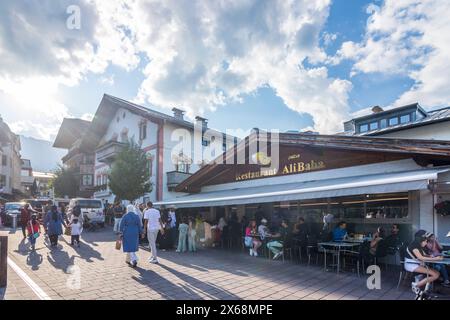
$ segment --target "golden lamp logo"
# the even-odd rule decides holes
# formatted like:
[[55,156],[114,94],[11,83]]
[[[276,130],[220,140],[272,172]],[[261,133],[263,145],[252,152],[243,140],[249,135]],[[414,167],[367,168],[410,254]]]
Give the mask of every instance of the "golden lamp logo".
[[257,163],[258,165],[265,166],[269,166],[271,163],[271,157],[269,157],[266,153],[262,152],[258,152],[252,155],[252,159],[253,163]]

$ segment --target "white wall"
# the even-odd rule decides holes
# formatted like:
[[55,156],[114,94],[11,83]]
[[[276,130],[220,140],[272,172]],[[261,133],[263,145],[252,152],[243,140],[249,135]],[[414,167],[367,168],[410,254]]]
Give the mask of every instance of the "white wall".
[[376,135],[380,137],[385,137],[413,139],[423,139],[446,140],[450,140],[450,121],[440,122],[441,123],[430,124],[425,126],[408,129],[394,132],[381,135]]
[[[193,158],[194,142],[194,135],[192,129],[183,128],[169,123],[165,123],[163,133],[164,144],[163,149],[163,181],[162,186],[163,190],[162,195],[163,199],[174,198],[172,197],[183,195],[183,193],[169,192],[167,186],[167,172],[175,171],[175,164],[172,160],[172,151],[175,146],[179,144],[178,140],[172,142],[172,133],[177,129],[182,129],[186,130],[190,133],[191,141],[191,149],[188,154],[188,150],[183,150],[189,157]],[[139,123],[143,118],[125,109],[119,109],[116,113],[106,132],[100,141],[99,145],[106,143],[116,134],[119,142],[121,138],[121,133],[126,127],[128,130],[128,138],[133,138],[137,142],[139,138]],[[156,201],[157,191],[158,160],[157,147],[146,152],[153,157],[152,166],[152,172],[151,181],[153,185],[153,189],[151,193],[145,195],[145,197],[149,197],[151,201]],[[146,139],[142,141],[141,147],[144,149],[149,146],[156,145],[158,141],[158,125],[147,120],[147,135]],[[106,174],[110,168],[104,164],[99,162],[96,157],[95,168],[95,182],[98,174]],[[194,173],[200,168],[198,164],[194,163],[190,167],[189,173]],[[125,118],[122,116],[125,112]]]
[[[139,124],[144,118],[125,109],[120,108],[116,113],[103,137],[101,139],[99,145],[101,145],[111,140],[114,135],[117,135],[117,141],[121,142],[121,134],[124,129],[128,129],[128,139],[133,138],[136,143],[139,143]],[[157,143],[157,131],[158,125],[147,120],[147,134],[146,139],[142,140],[141,145],[143,149]],[[151,201],[156,201],[156,176],[157,172],[156,149],[148,151],[148,154],[153,156],[151,181],[152,181],[154,185],[152,193],[145,195],[149,196]],[[109,171],[110,167],[100,162],[96,158],[95,167],[96,167],[94,180],[96,184],[97,174],[105,174]],[[111,197],[104,197],[110,202],[112,202],[114,197],[110,196]],[[124,113],[126,117],[123,117]]]

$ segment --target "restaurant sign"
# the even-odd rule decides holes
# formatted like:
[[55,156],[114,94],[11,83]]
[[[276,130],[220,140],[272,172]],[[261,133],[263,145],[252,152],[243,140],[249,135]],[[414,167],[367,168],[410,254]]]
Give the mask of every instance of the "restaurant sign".
[[[260,170],[249,170],[245,172],[238,172],[235,177],[235,181],[240,181],[260,178],[280,175],[284,175],[308,172],[313,171],[319,170],[326,169],[326,165],[324,161],[315,159],[301,161],[302,159],[301,155],[297,153],[288,155],[280,164],[279,168],[266,168],[264,167],[270,165],[271,161],[270,157],[265,154],[259,152],[251,157],[259,161],[256,162],[260,165]],[[263,159],[263,161],[259,160]]]

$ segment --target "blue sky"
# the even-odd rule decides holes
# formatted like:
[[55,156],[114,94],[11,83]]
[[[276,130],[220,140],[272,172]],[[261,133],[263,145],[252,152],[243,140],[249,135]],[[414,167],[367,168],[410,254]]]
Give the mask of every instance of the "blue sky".
[[[138,0],[133,5],[125,6],[123,0],[115,0],[107,3],[99,1],[21,1],[0,3],[0,113],[17,133],[50,140],[54,138],[63,117],[81,117],[89,119],[95,112],[104,92],[170,114],[172,106],[185,109],[190,118],[199,115],[208,118],[210,126],[222,130],[249,130],[255,127],[281,130],[314,130],[323,133],[334,133],[342,129],[342,121],[349,119],[353,113],[377,105],[387,107],[417,102],[430,109],[448,105],[450,99],[449,80],[439,73],[450,69],[448,39],[442,29],[443,21],[438,12],[448,9],[448,1],[436,0],[424,5],[415,0],[405,1],[326,0],[287,2],[249,0],[221,5],[199,1],[160,1]],[[72,30],[64,27],[67,18],[66,7],[73,2],[81,8],[81,29]],[[432,25],[439,26],[441,33],[434,31]],[[24,20],[12,19],[18,13]],[[38,42],[35,35],[44,36]]]

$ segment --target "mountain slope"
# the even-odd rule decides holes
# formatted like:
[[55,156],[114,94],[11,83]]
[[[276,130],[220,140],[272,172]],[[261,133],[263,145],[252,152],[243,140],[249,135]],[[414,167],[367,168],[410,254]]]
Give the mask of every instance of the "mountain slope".
[[31,137],[20,136],[21,144],[21,154],[23,159],[30,159],[33,170],[36,171],[48,172],[56,169],[58,164],[61,164],[61,159],[67,152],[67,150],[54,148],[52,146],[53,143],[49,141],[36,139]]

